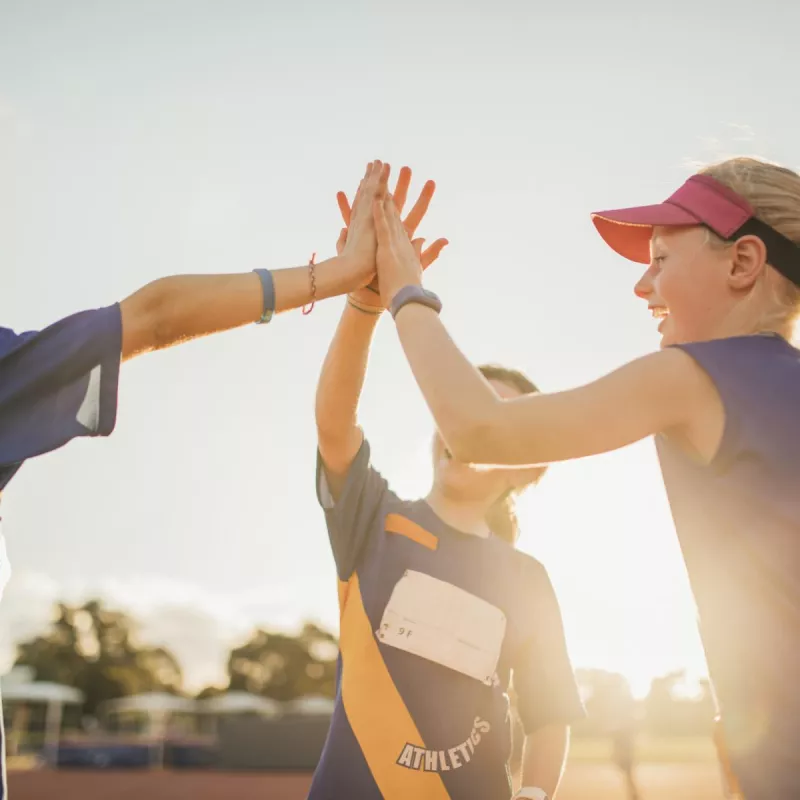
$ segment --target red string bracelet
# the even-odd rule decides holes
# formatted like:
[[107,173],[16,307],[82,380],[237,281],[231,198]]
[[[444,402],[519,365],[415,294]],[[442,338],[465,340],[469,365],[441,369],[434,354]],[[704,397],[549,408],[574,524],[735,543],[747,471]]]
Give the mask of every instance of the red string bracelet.
[[316,296],[315,263],[316,253],[313,253],[309,262],[309,270],[311,290],[311,302],[309,306],[304,305],[302,308],[303,315],[309,315],[315,306]]

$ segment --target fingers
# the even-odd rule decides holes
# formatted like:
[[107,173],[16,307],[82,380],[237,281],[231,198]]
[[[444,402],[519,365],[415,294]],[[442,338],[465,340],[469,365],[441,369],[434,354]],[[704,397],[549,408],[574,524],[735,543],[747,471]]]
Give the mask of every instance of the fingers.
[[405,165],[400,171],[394,193],[394,201],[398,212],[402,213],[407,197],[412,175],[411,169]]
[[388,181],[388,173],[389,165],[379,160],[375,160],[372,164],[366,182],[371,187],[376,187],[382,179],[384,171],[386,171],[386,178]]
[[389,164],[382,164],[380,172],[377,192],[377,196],[382,199],[388,195],[388,182],[391,168]]
[[423,247],[425,240],[424,238],[413,239],[411,243],[423,269],[425,269],[433,263],[439,256],[444,247],[448,244],[447,240],[442,238],[435,241],[431,246],[424,250]]
[[389,165],[385,165],[379,160],[375,160],[371,165],[363,185],[363,191],[365,196],[370,198],[380,192],[380,187],[384,181],[388,181],[388,175]]
[[347,228],[342,228],[336,244],[336,249],[337,255],[341,255],[346,243],[347,237]]
[[447,239],[442,238],[437,240],[421,253],[420,260],[423,269],[426,269],[438,258],[442,251],[449,243]]
[[[390,245],[390,232],[385,210],[385,201],[377,196],[373,202],[373,216],[375,227],[377,242],[379,248],[388,248]],[[391,201],[387,195],[387,200]]]
[[403,239],[408,239],[402,220],[391,195],[387,195],[384,200],[384,210],[391,236],[399,241]]
[[351,208],[345,193],[340,191],[336,196],[339,209],[343,220],[346,226],[349,226],[351,215]]
[[[376,160],[368,165],[365,177],[362,179],[350,210],[348,227],[352,227],[359,219],[371,217],[371,201],[377,192],[382,176],[383,162]],[[343,216],[344,212],[341,199],[337,194],[337,201]]]
[[424,186],[418,199],[406,218],[404,226],[409,235],[412,236],[424,217],[427,211],[436,188],[434,181],[428,181]]

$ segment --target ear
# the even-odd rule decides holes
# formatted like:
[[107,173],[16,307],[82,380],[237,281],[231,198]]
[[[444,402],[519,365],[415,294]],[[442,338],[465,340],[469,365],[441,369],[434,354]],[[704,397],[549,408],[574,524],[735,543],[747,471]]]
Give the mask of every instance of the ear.
[[763,272],[767,261],[767,255],[766,248],[762,240],[756,236],[749,235],[741,238],[734,243],[731,250],[732,257],[728,279],[729,285],[736,290],[749,290]]

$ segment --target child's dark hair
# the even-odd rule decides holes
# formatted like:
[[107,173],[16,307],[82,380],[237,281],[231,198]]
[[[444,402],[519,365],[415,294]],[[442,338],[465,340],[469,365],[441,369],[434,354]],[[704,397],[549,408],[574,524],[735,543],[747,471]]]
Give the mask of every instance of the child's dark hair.
[[[487,514],[487,522],[494,535],[514,545],[518,537],[519,532],[516,511],[516,496],[522,489],[508,491],[496,501]],[[517,389],[523,394],[533,394],[539,391],[535,384],[525,375],[520,371],[493,364],[478,366],[479,370],[487,380],[492,380],[504,383]]]

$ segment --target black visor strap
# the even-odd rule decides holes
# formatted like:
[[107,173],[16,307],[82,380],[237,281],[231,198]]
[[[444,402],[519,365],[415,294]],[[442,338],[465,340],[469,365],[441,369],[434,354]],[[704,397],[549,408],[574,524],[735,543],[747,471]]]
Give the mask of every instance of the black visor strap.
[[800,247],[792,241],[761,220],[752,217],[727,239],[728,242],[733,242],[746,235],[752,235],[761,239],[767,249],[767,260],[770,265],[800,288]]

